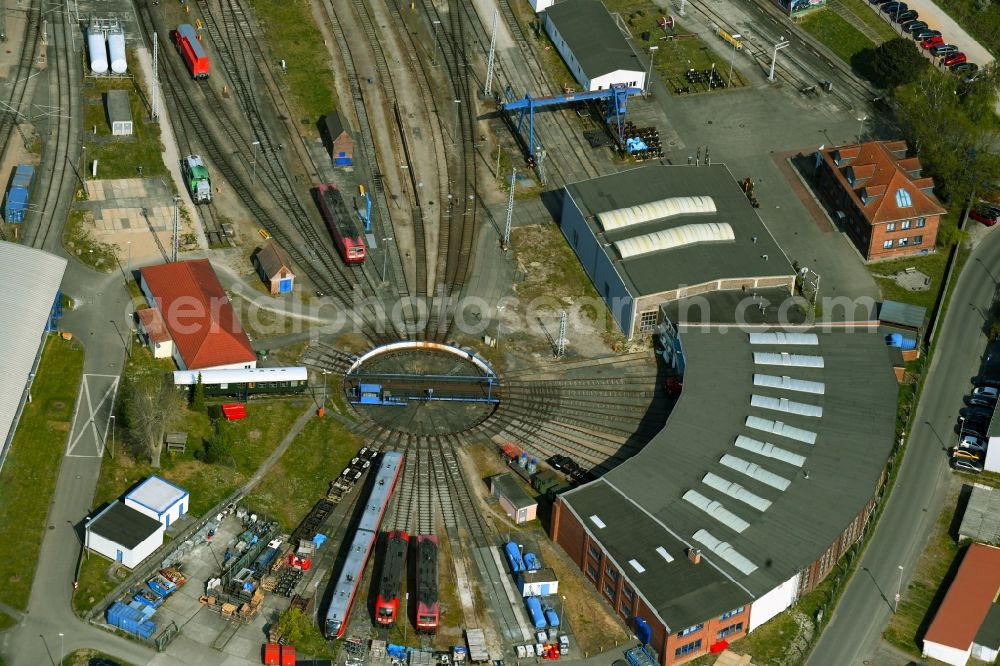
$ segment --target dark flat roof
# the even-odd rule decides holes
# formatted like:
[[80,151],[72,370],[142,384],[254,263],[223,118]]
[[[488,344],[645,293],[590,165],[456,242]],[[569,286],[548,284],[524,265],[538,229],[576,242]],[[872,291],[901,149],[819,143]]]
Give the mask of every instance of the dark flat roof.
[[589,79],[595,78],[618,70],[645,71],[637,56],[606,7],[601,0],[576,0],[554,4],[544,12],[553,23]]
[[926,315],[926,309],[925,307],[888,300],[881,303],[879,310],[879,320],[885,323],[908,328],[917,329],[922,328]]
[[88,527],[91,532],[129,549],[134,548],[163,526],[160,522],[127,506],[119,500],[115,502],[88,523]]
[[764,324],[771,325],[785,324],[800,325],[805,323],[805,311],[798,308],[781,307],[791,296],[786,288],[768,288],[744,292],[740,290],[712,291],[690,297],[674,300],[661,304],[660,309],[673,323],[705,324],[744,323],[754,325]]
[[988,647],[995,650],[1000,646],[1000,604],[994,602],[989,611],[986,617],[975,636],[974,643]]
[[504,497],[517,509],[527,508],[536,505],[537,501],[530,496],[521,486],[519,482],[509,472],[505,472],[496,475],[491,479],[503,497]]
[[[815,332],[818,345],[751,344],[747,332],[734,329],[682,326],[680,334],[687,360],[682,394],[665,426],[642,451],[595,482],[561,495],[593,537],[597,538],[672,630],[682,629],[755,599],[784,583],[823,554],[870,500],[893,442],[897,384],[887,360],[884,341],[875,329],[820,332],[801,328],[790,332]],[[822,357],[824,368],[756,364],[754,352],[786,353]],[[801,465],[735,446],[740,435],[805,458]],[[822,394],[755,384],[754,375],[822,383]],[[735,483],[766,504],[762,509],[704,482],[710,472],[723,482]],[[703,529],[741,556],[744,570],[722,557],[696,534]],[[721,463],[723,456],[739,459],[772,474],[770,484]],[[727,517],[708,513],[683,497],[689,490],[729,512]],[[751,405],[752,395],[786,401],[787,411]],[[702,550],[702,563],[694,566],[684,558],[687,546]],[[776,430],[766,431],[747,425],[748,416],[770,421]],[[798,404],[822,407],[819,417],[802,414]],[[668,563],[656,548],[663,547],[674,560]],[[646,572],[640,573],[627,562],[634,558]],[[811,433],[815,440],[811,445],[800,440]],[[773,486],[783,480],[788,484],[783,491]],[[781,424],[799,429],[796,433],[781,429]],[[602,529],[589,516],[594,515],[606,526]]]
[[108,115],[112,122],[132,122],[129,93],[126,90],[116,89],[105,92]]
[[[623,278],[630,293],[637,297],[721,279],[785,276],[794,276],[790,263],[725,165],[695,166],[657,164],[645,166],[565,186],[569,197],[581,211],[589,226]],[[711,222],[730,223],[735,235],[735,241],[698,243],[673,249],[653,252],[622,260],[612,242],[685,225]],[[670,198],[710,195],[717,209],[715,213],[679,215],[604,233],[596,218],[596,214]]]

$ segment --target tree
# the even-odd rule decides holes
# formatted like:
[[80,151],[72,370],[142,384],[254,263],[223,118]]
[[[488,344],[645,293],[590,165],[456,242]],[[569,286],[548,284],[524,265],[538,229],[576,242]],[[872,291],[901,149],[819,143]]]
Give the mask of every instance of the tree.
[[163,366],[143,352],[133,354],[133,359],[126,369],[122,388],[123,414],[129,440],[138,455],[149,456],[154,466],[158,466],[164,432],[183,405],[183,397],[173,384],[171,373],[165,372]]
[[286,638],[289,644],[295,644],[300,642],[302,638],[306,636],[311,629],[313,625],[311,618],[303,613],[297,608],[292,607],[283,612],[279,618],[276,627],[277,633]]
[[882,88],[892,89],[914,81],[929,67],[929,62],[920,52],[913,40],[899,37],[887,41],[875,48],[872,60],[872,74],[874,83]]
[[211,464],[224,463],[233,463],[233,458],[232,454],[235,443],[231,429],[227,423],[220,423],[217,430],[210,440],[206,440],[203,445],[204,449],[201,458],[204,462]]
[[205,411],[205,399],[203,379],[200,371],[197,377],[196,385],[195,383],[192,394],[191,405],[192,410],[200,413]]

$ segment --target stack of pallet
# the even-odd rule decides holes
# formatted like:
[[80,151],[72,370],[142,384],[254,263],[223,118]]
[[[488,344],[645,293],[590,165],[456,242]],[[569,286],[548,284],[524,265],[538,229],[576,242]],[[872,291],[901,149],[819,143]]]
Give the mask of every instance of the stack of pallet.
[[232,619],[236,612],[237,608],[234,604],[228,603],[224,603],[221,608],[221,612],[222,616],[228,619]]

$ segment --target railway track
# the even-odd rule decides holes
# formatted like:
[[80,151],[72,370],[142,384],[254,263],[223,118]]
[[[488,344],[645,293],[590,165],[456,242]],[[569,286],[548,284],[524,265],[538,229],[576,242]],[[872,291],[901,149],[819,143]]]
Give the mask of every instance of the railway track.
[[[242,162],[234,158],[230,146],[248,144],[217,102],[219,133],[209,126],[203,110],[211,104],[198,105],[201,99],[192,94],[192,89],[200,90],[207,100],[213,94],[208,86],[181,82],[191,78],[171,44],[167,43],[161,71],[161,84],[164,90],[164,100],[172,117],[179,142],[206,156],[215,171],[233,188],[252,218],[264,226],[299,266],[308,271],[309,276],[325,296],[344,307],[346,315],[367,338],[376,343],[395,339],[385,335],[384,322],[373,307],[358,311],[352,309],[355,283],[344,274],[342,261],[330,252],[329,244],[321,242],[312,225],[289,229],[284,218],[268,209],[267,205],[260,199],[261,189],[251,182]],[[155,24],[147,6],[139,4],[137,14],[144,32],[144,37],[149,44]],[[280,195],[291,202],[294,196],[291,192]],[[300,231],[309,243],[301,243]]]
[[[25,217],[22,240],[24,244],[39,249],[54,250],[58,245],[65,219],[65,211],[60,204],[72,201],[72,191],[77,178],[75,168],[78,141],[73,130],[78,115],[79,97],[74,88],[79,85],[80,74],[72,45],[72,31],[76,29],[71,16],[63,7],[46,15],[53,17],[48,34],[49,69],[45,79],[48,86],[48,112],[38,133],[49,135],[43,143],[46,149],[36,176],[44,186],[36,187],[31,206]],[[29,33],[34,25],[36,39],[27,43],[18,64],[18,76],[28,76],[27,69],[21,68],[29,51],[32,55],[26,66],[30,67],[40,48],[41,40],[37,40],[37,16],[29,11]],[[14,80],[12,96],[21,95],[18,104],[23,103],[27,83]],[[3,119],[13,121],[13,114],[5,113]],[[40,90],[36,88],[34,95],[36,106]],[[9,128],[7,134],[8,138],[13,128]]]

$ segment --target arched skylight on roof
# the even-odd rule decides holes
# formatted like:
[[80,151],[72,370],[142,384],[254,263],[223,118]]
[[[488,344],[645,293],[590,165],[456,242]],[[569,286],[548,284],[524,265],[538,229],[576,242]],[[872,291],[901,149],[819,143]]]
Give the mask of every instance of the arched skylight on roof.
[[910,194],[903,188],[899,188],[896,192],[895,199],[896,197],[897,207],[904,208],[912,206],[912,202]]

